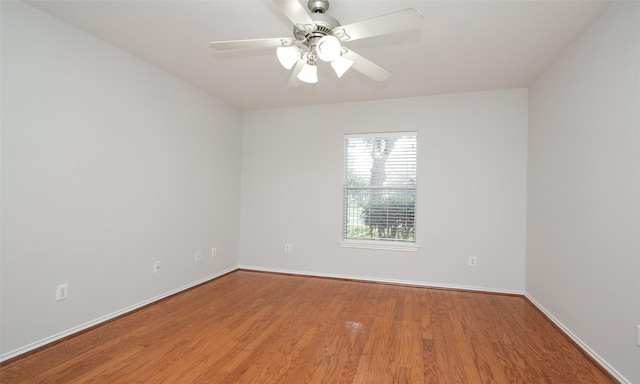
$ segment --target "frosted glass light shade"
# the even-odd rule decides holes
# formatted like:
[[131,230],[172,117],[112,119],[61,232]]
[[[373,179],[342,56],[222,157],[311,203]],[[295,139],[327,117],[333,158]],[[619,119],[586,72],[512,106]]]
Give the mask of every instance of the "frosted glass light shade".
[[295,64],[301,57],[301,50],[296,46],[287,46],[283,47],[277,47],[277,56],[281,64],[287,69],[291,69]]
[[316,49],[317,54],[320,59],[327,62],[332,62],[340,56],[341,46],[339,40],[335,37],[331,35],[326,35],[319,40]]
[[297,74],[298,79],[304,82],[309,83],[316,83],[318,82],[317,71],[317,67],[315,63],[311,64],[310,65],[308,61],[307,64],[306,62],[298,75]]
[[344,73],[353,65],[353,61],[352,61],[341,56],[339,56],[339,57],[330,63],[332,67],[336,73],[339,79],[340,78],[341,78]]

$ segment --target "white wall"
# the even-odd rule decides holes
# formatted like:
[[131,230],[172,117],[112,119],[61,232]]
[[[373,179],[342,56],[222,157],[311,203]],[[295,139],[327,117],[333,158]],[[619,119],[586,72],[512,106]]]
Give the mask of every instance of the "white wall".
[[[2,2],[2,259],[0,356],[5,358],[64,333],[237,266],[242,113],[119,50],[81,32],[21,2]],[[55,286],[65,282],[69,284],[69,300],[55,302]],[[152,274],[152,262],[161,260],[161,274]],[[195,251],[203,249],[205,260],[195,263]],[[213,246],[218,248],[218,258],[208,257]]]
[[606,14],[567,52],[531,86],[529,96],[529,146],[526,293],[579,340],[630,382],[640,383],[640,349],[636,344],[636,325],[640,323],[640,2],[619,2]]
[[[240,264],[245,267],[326,275],[516,292],[524,292],[524,276],[526,181],[527,90],[517,89],[478,93],[246,112],[244,116]],[[419,137],[417,239],[421,247],[418,252],[405,252],[341,248],[339,242],[341,235],[343,159],[343,135],[347,133],[395,131],[417,129]],[[466,267],[469,255],[478,256],[478,268]],[[292,243],[292,253],[284,253],[284,243]]]

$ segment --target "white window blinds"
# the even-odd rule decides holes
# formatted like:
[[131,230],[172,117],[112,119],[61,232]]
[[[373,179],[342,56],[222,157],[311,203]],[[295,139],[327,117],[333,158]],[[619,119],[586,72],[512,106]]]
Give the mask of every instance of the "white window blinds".
[[344,145],[343,239],[350,240],[374,240],[415,243],[415,218],[417,162],[417,132],[400,132],[362,135],[346,135]]

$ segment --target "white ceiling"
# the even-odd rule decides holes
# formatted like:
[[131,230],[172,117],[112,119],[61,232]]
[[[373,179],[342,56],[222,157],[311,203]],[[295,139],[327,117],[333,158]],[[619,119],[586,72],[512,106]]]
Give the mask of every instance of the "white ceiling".
[[[338,80],[326,62],[319,65],[319,83],[288,88],[289,72],[280,65],[272,48],[217,53],[208,46],[211,41],[293,36],[291,24],[272,2],[252,0],[96,1],[45,0],[28,3],[130,53],[155,66],[208,92],[242,110],[418,96],[425,95],[526,87],[611,5],[612,1],[551,0],[452,1],[387,1],[333,0],[328,13],[345,24],[409,8],[417,8],[424,17],[422,29],[355,41],[344,45],[393,72],[392,78],[378,83],[352,70]],[[306,10],[307,0],[299,0]]]

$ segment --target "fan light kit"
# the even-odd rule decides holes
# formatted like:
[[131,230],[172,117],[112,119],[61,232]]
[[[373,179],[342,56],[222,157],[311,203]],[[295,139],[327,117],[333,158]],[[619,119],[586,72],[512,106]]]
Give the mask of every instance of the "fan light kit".
[[329,0],[308,0],[310,15],[297,0],[272,0],[293,24],[293,37],[211,42],[211,47],[218,50],[277,47],[276,56],[283,67],[289,70],[293,69],[289,85],[296,86],[299,82],[318,83],[317,69],[318,61],[329,62],[339,79],[351,68],[377,81],[384,81],[392,75],[390,71],[374,63],[342,45],[346,42],[418,28],[422,21],[422,15],[415,9],[409,9],[342,26],[335,18],[325,14],[329,7]]

